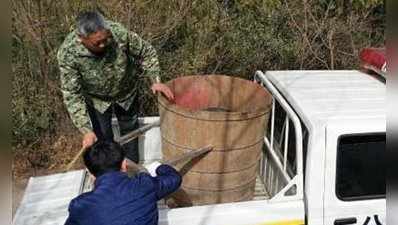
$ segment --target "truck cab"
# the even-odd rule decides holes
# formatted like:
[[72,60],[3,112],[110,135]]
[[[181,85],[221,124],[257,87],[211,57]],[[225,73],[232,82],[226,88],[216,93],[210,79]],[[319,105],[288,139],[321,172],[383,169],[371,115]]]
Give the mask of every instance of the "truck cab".
[[[385,224],[386,209],[385,190],[385,149],[386,127],[385,84],[378,79],[362,72],[351,71],[281,71],[255,72],[254,80],[264,87],[272,96],[272,106],[270,119],[264,138],[264,146],[259,165],[254,199],[249,201],[176,208],[169,208],[163,201],[159,201],[159,225],[274,225],[278,224],[289,225],[342,225],[346,224],[373,225]],[[89,191],[92,187],[89,181],[87,172],[81,170],[60,174],[31,178],[20,206],[14,218],[13,225],[63,224],[68,214],[67,210],[70,200],[82,192]],[[156,128],[149,131],[139,139],[140,160],[143,165],[162,158],[160,129]],[[156,121],[157,117],[139,118],[142,125]]]
[[[280,104],[288,104],[300,120],[302,135],[302,152],[296,150],[297,154],[302,154],[303,164],[304,199],[305,204],[306,224],[385,224],[386,206],[385,194],[386,190],[385,181],[385,160],[386,122],[385,99],[385,84],[376,77],[357,71],[271,71],[264,74],[259,70],[256,75],[269,89],[274,91],[273,96],[279,96],[282,100],[276,101],[276,110],[275,114],[280,115],[286,110],[281,109]],[[288,122],[279,119],[282,130]],[[279,125],[274,125],[277,131]],[[287,144],[293,144],[297,139]]]

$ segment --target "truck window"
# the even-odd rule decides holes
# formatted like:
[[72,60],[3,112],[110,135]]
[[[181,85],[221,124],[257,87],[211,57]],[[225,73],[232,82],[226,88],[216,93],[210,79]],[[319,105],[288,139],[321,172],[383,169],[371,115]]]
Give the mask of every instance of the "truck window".
[[348,135],[340,137],[338,141],[336,173],[336,194],[338,198],[344,201],[380,198],[384,198],[386,192],[385,169],[385,158],[386,148],[385,150],[386,137],[386,133],[380,133],[378,134]]

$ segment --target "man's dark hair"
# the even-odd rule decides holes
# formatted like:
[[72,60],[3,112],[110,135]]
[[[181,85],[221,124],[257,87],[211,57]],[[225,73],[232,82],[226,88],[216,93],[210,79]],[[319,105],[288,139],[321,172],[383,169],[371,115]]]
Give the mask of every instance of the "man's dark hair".
[[84,11],[80,13],[79,14],[76,19],[76,29],[78,34],[82,36],[86,37],[92,33],[94,33],[100,30],[107,29],[108,29],[108,27],[103,16],[100,12],[96,11]]
[[84,163],[88,170],[92,174],[96,177],[98,177],[108,172],[115,171],[120,171],[122,163],[125,157],[123,149],[118,143],[114,142],[110,142],[98,141],[94,145],[90,147],[85,151],[83,155]]

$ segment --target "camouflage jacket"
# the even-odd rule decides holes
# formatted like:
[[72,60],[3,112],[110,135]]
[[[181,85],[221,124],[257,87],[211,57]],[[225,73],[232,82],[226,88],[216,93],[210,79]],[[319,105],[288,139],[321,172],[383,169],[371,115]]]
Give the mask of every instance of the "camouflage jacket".
[[83,133],[93,130],[89,117],[86,104],[92,104],[98,111],[103,112],[113,103],[117,103],[127,110],[135,99],[138,87],[137,82],[138,76],[146,76],[154,80],[159,76],[159,63],[155,49],[146,41],[140,38],[137,34],[130,32],[120,24],[115,22],[107,21],[113,35],[113,39],[104,56],[100,57],[94,55],[79,42],[76,32],[72,31],[65,39],[63,43],[58,50],[57,57],[60,70],[61,88],[63,94],[64,102],[74,124]]

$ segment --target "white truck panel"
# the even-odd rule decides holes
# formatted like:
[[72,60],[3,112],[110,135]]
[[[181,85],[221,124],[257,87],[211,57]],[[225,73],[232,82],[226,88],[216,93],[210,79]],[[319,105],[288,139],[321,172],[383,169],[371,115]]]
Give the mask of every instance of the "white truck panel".
[[204,206],[188,207],[190,208],[173,209],[160,211],[159,225],[220,225],[224,224],[233,225],[245,225],[288,224],[295,225],[304,224],[304,210],[302,201],[291,201],[272,203],[267,200],[262,201],[257,201],[243,202],[220,204]]
[[385,101],[386,85],[373,76],[354,70],[348,70],[318,71],[269,71],[265,74],[284,96],[292,106],[307,127],[320,127],[336,120],[351,119],[356,116],[361,116],[363,121],[367,117],[372,118],[377,117],[385,121],[386,113]]
[[64,223],[68,215],[68,210],[69,202],[81,192],[82,184],[84,177],[84,171],[82,170],[40,177],[31,177],[22,200],[13,219],[13,225],[60,225]]
[[[144,164],[149,163],[156,160],[160,160],[162,158],[161,143],[160,128],[158,127],[154,127],[148,131],[143,135],[139,137],[139,149],[140,163]],[[142,124],[147,124],[152,123],[160,119],[157,115],[153,117],[147,117],[139,118],[139,123]]]
[[[335,174],[331,174],[325,173],[325,166],[327,162],[325,157],[326,147],[326,126],[336,124],[333,128],[338,129],[346,129],[345,127],[361,125],[374,121],[363,131],[370,132],[378,128],[385,132],[386,116],[386,108],[385,99],[386,90],[385,83],[381,82],[376,78],[358,71],[270,71],[265,74],[284,96],[292,106],[299,116],[303,123],[310,133],[307,153],[305,185],[305,201],[307,218],[308,224],[323,224],[324,209],[328,208],[328,206],[323,206],[324,193],[330,194],[332,190],[325,190],[325,184],[324,180],[330,181],[335,179]],[[383,203],[376,208],[380,208],[384,212]],[[333,224],[333,221],[328,221],[324,224]]]
[[305,193],[311,193],[310,195],[306,194],[305,199],[306,211],[308,224],[320,225],[323,224],[323,216],[324,182],[323,183],[324,175],[324,167],[321,165],[325,165],[325,151],[323,151],[325,148],[325,133],[320,131],[319,127],[312,128],[312,127],[308,129],[310,134],[309,141],[307,151],[306,172],[304,190]]

